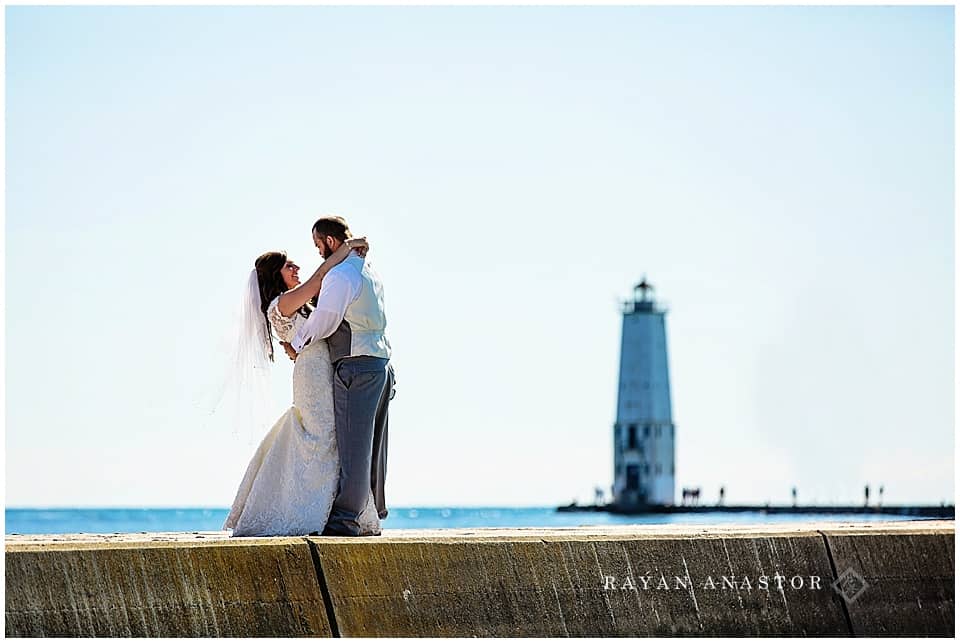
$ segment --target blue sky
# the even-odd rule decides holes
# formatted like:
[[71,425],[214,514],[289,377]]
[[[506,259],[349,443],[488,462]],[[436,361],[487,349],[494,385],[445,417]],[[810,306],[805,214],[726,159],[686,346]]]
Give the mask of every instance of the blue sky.
[[[286,249],[307,273],[318,263],[309,227],[320,214],[340,213],[374,245],[370,255],[384,279],[398,387],[391,417],[387,499],[393,505],[549,505],[589,499],[594,484],[610,485],[620,319],[616,302],[646,273],[670,308],[667,323],[677,441],[677,488],[700,486],[707,501],[725,484],[728,502],[786,502],[795,484],[801,501],[858,502],[865,484],[884,485],[888,503],[953,500],[954,25],[953,7],[832,7],[126,8],[11,7],[6,9],[6,500],[9,505],[228,506],[255,444],[205,419],[203,399],[218,384],[224,334],[255,256],[268,249]],[[278,415],[290,403],[290,364],[277,365],[274,390]]]

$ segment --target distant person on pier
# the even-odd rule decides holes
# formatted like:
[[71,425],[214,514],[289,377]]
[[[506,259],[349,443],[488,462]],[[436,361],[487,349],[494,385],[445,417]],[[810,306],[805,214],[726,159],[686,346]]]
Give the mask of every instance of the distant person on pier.
[[797,503],[797,488],[794,486],[792,489],[792,496],[793,506],[796,507]]
[[722,485],[720,488],[718,505],[723,505],[724,503],[725,489]]
[[869,500],[870,490],[869,485],[865,485],[865,506],[869,506]]
[[882,508],[883,499],[883,495],[884,489],[883,485],[880,485],[878,492],[878,506]]

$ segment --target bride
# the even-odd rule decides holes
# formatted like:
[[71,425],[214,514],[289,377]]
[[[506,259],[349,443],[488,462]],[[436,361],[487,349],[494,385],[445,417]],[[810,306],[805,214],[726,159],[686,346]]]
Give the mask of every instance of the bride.
[[[338,490],[340,464],[335,430],[331,363],[326,341],[312,341],[299,355],[287,351],[295,360],[293,375],[293,405],[276,422],[263,439],[248,465],[223,528],[232,531],[232,536],[271,536],[320,534],[325,526]],[[354,250],[363,255],[368,247],[366,241],[361,238],[348,240],[322,264],[307,281],[300,283],[298,275],[299,267],[282,252],[268,252],[257,258],[249,279],[245,305],[245,339],[252,350],[250,364],[238,364],[242,368],[262,368],[274,359],[273,332],[286,348],[311,311],[310,301],[319,293],[324,276]],[[372,491],[358,521],[366,535],[380,534],[380,523]]]

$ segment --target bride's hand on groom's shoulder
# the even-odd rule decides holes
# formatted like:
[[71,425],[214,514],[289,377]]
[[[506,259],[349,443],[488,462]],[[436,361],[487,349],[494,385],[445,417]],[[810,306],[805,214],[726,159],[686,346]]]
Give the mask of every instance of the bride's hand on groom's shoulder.
[[364,257],[369,249],[369,245],[365,237],[359,237],[355,238],[347,239],[345,243],[353,250],[355,250],[359,256]]

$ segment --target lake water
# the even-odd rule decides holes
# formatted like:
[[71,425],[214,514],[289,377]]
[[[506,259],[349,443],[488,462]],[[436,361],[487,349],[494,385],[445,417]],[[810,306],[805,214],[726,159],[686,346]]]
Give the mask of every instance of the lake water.
[[[723,512],[642,516],[624,516],[598,512],[569,513],[556,511],[554,507],[391,507],[389,516],[383,521],[383,528],[389,529],[508,527],[560,527],[590,525],[661,524],[709,524],[778,523],[815,520],[822,521],[861,521],[910,520],[909,516],[866,514],[766,514],[759,512],[729,513]],[[219,531],[228,513],[228,508],[7,508],[5,512],[5,534],[92,533],[127,533],[173,531]]]

